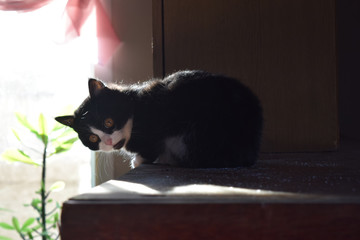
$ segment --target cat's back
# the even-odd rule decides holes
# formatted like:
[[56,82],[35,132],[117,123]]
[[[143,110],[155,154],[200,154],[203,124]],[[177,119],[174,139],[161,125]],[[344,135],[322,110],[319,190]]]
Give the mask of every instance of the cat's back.
[[186,94],[187,98],[196,96],[203,97],[207,95],[213,96],[215,93],[217,96],[224,95],[233,94],[233,93],[245,96],[253,95],[251,91],[239,81],[239,80],[221,75],[213,74],[205,71],[195,70],[185,70],[176,72],[162,79],[153,79],[142,84],[136,87],[141,95],[150,96],[165,95],[169,95],[173,96],[177,95]]
[[214,96],[214,94],[219,97],[224,97],[229,94],[235,94],[242,95],[245,97],[254,96],[250,89],[244,85],[238,80],[233,78],[221,75],[209,73],[204,71],[196,70],[188,71],[180,71],[170,75],[162,80],[162,84],[166,85],[167,89],[174,94],[178,93],[193,94],[201,96],[209,95]]
[[189,109],[193,108],[196,112],[211,111],[238,111],[244,108],[251,109],[260,113],[261,109],[259,100],[248,87],[243,84],[238,80],[233,78],[221,75],[209,73],[204,71],[195,70],[193,71],[180,71],[166,77],[162,82],[168,92],[168,101],[176,106]]

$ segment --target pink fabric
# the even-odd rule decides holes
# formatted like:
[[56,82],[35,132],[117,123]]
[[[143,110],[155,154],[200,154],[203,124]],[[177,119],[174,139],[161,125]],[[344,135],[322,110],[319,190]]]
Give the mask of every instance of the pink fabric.
[[21,1],[17,0],[0,0],[0,10],[13,11],[32,11],[37,9],[40,8],[48,3],[53,0],[25,0]]
[[113,28],[110,20],[100,0],[69,0],[66,7],[66,12],[70,20],[70,24],[67,26],[66,33],[66,39],[67,41],[77,36],[80,36],[82,27],[95,8],[96,12],[97,24],[97,29],[98,49],[99,49],[98,56],[100,64],[105,64],[109,61],[113,54],[120,45],[120,41],[115,32]]
[[72,38],[73,32],[75,31],[76,36],[80,36],[81,29],[84,24],[91,13],[93,9],[94,5],[94,1],[92,0],[69,0],[66,6],[66,12],[67,16],[70,20],[68,26],[66,26],[66,33],[67,40]]

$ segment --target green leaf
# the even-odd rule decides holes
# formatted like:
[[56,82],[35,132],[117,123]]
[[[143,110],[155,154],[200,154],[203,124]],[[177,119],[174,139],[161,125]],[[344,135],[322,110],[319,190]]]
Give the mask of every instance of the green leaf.
[[1,236],[0,235],[0,240],[12,240],[12,239],[7,237]]
[[56,143],[59,145],[56,147],[55,146],[55,150],[54,154],[56,154],[68,151],[72,147],[73,143],[77,141],[78,139],[78,137],[74,137],[74,138],[69,139],[64,142],[60,142]]
[[32,232],[28,232],[27,234],[29,238],[30,239],[34,239],[33,234],[32,236]]
[[12,210],[4,208],[0,208],[0,211],[12,212]]
[[41,113],[39,116],[39,121],[38,119],[39,125],[39,129],[38,133],[39,133],[44,144],[47,144],[48,140],[47,131],[47,127],[46,120],[43,114]]
[[[54,146],[55,145],[57,144],[57,146],[61,144],[62,140],[61,139],[69,136],[72,138],[73,138],[77,135],[75,135],[75,131],[71,128],[67,127],[65,128],[64,126],[64,131],[58,136],[53,137],[53,139],[51,140]],[[70,136],[72,135],[73,135],[75,136]]]
[[74,133],[76,132],[71,128],[67,128],[58,136],[53,136],[51,141],[52,147],[55,151],[53,151],[50,155],[50,156],[70,150],[70,149],[72,146],[72,144],[78,140],[78,136]]
[[61,181],[58,181],[53,184],[51,186],[49,190],[50,191],[56,191],[54,192],[58,191],[62,191],[65,187],[65,182]]
[[12,220],[13,226],[17,232],[20,232],[21,231],[19,222],[17,218],[15,217],[13,217]]
[[4,222],[0,222],[0,227],[4,229],[11,230],[15,230],[15,228],[11,225]]
[[41,204],[41,200],[39,199],[33,199],[31,203],[31,207],[32,206],[37,209],[38,209],[38,205]]
[[29,232],[30,229],[27,228],[35,222],[35,218],[30,218],[28,219],[27,219],[21,228],[21,231],[24,232]]
[[[37,230],[41,228],[43,226],[40,224],[32,228],[33,230]],[[37,222],[39,222],[38,220]]]
[[50,131],[54,132],[59,130],[63,128],[65,128],[65,126],[57,122],[55,122],[53,129]]
[[41,206],[41,200],[39,199],[33,199],[31,203],[31,205],[36,211],[40,212],[42,207]]
[[15,114],[17,118],[20,123],[34,134],[38,138],[41,140],[43,140],[43,138],[41,134],[39,134],[39,133],[29,122],[27,118],[24,114],[19,113],[15,113]]
[[23,126],[27,128],[32,132],[37,132],[35,128],[31,125],[27,119],[27,117],[23,114],[16,112],[18,113],[15,113],[16,116],[18,120]]
[[41,166],[39,163],[37,163],[30,158],[27,154],[22,151],[18,149],[10,149],[8,150],[7,150],[3,153],[1,155],[2,158],[13,162],[20,162],[32,165]]
[[41,113],[40,113],[38,121],[39,121],[39,131],[37,131],[41,134],[47,134],[47,129],[46,120],[43,114]]
[[74,137],[72,138],[67,140],[60,144],[63,146],[65,146],[69,148],[73,145],[73,143],[77,141],[78,139],[78,137]]
[[12,131],[15,136],[18,140],[19,141],[21,142],[21,140],[18,134],[15,129],[12,129]]
[[56,151],[52,154],[50,155],[62,153],[67,151],[70,149],[66,149],[62,147],[58,147],[54,150]]
[[54,221],[57,222],[59,221],[59,213],[58,212],[54,214]]

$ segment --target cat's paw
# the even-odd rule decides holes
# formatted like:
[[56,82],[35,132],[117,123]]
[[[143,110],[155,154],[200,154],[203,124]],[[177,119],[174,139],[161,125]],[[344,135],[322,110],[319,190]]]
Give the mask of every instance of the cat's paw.
[[131,168],[133,169],[139,166],[144,162],[144,158],[142,157],[138,154],[134,155],[136,156],[131,160]]

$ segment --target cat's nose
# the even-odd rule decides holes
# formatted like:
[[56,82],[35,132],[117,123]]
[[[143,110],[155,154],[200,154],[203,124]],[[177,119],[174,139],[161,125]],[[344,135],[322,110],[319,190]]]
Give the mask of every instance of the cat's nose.
[[112,140],[113,139],[109,138],[105,140],[105,144],[108,145],[113,145]]

